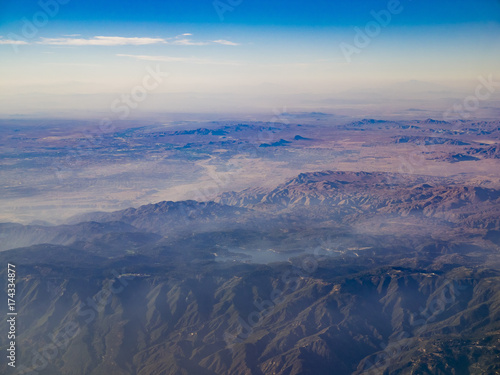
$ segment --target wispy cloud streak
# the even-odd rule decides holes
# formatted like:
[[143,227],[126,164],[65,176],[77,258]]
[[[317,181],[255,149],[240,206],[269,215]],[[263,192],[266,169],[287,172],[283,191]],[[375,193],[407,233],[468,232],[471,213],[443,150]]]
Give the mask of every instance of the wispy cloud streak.
[[20,40],[2,39],[2,37],[0,37],[0,45],[24,45],[29,44],[28,42]]
[[223,45],[236,46],[237,46],[240,44],[226,40],[218,39],[220,40],[215,40],[211,42],[214,43]]
[[52,45],[84,46],[109,46],[132,45],[146,45],[150,44],[167,43],[163,38],[143,38],[135,37],[127,38],[129,37],[103,36],[96,36],[90,39],[78,38],[42,38],[37,44]]
[[[188,37],[193,35],[189,33],[186,33],[170,38],[131,37],[109,36],[95,36],[91,38],[77,38],[67,34],[65,37],[57,38],[45,38],[43,37],[35,44],[63,46],[113,46],[136,45],[167,44],[172,45],[195,46],[203,46],[216,44],[230,46],[236,46],[240,44],[238,43],[222,39],[210,41],[198,41]],[[0,39],[0,44],[30,44],[23,41],[4,40]]]
[[177,63],[175,62],[186,63],[198,64],[207,65],[228,65],[237,66],[242,64],[234,61],[222,61],[203,58],[187,57],[161,56],[141,55],[117,54],[117,56],[122,57],[134,58],[134,59],[147,61],[166,62]]

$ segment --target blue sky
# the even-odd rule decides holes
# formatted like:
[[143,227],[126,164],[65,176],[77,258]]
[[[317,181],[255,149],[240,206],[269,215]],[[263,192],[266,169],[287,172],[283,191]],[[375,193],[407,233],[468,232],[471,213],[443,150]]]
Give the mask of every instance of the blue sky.
[[[365,21],[365,16],[371,9],[384,9],[389,1],[371,0],[334,1],[260,0],[220,0],[235,9],[226,13],[225,21],[235,24],[260,26],[267,25],[292,26],[356,26]],[[95,21],[103,21],[107,23],[136,22],[167,24],[177,23],[208,24],[217,24],[221,21],[214,9],[214,1],[208,0],[164,0],[160,1],[146,0],[141,1],[119,0],[100,1],[92,0],[71,0],[61,6],[62,11],[57,17],[59,22],[67,22],[79,24]],[[401,0],[401,4],[408,10],[394,24],[419,25],[454,24],[468,22],[481,22],[498,21],[500,14],[498,0],[442,0],[438,1],[426,0]],[[23,17],[29,17],[39,10],[39,5],[36,1],[26,0],[2,0],[1,5],[0,23],[14,23]]]
[[[88,100],[87,108],[92,108],[91,95],[117,95],[128,92],[141,82],[148,67],[159,65],[170,76],[150,95],[184,93],[206,95],[214,94],[229,95],[234,105],[236,98],[249,107],[250,97],[265,94],[283,98],[287,95],[326,96],[348,90],[367,90],[405,82],[419,81],[438,86],[463,90],[474,84],[478,76],[499,75],[500,50],[500,0],[453,1],[407,0],[320,1],[268,0],[200,0],[128,1],[62,0],[56,1],[0,0],[0,83],[9,99],[0,113],[37,111],[40,107],[57,110],[82,107],[82,101]],[[356,44],[357,29],[362,31],[375,22],[374,12],[391,16],[386,25],[380,25],[366,45]],[[40,102],[39,95],[44,95],[44,103]]]

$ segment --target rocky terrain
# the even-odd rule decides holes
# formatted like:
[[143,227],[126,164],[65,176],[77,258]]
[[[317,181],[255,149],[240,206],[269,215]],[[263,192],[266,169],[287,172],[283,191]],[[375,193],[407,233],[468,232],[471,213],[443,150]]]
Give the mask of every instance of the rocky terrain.
[[161,123],[118,122],[108,129],[91,122],[40,121],[14,120],[1,122],[0,143],[3,147],[0,159],[0,177],[2,184],[0,221],[5,222],[64,224],[69,217],[92,211],[117,211],[163,201],[211,201],[225,193],[256,186],[271,189],[303,172],[329,171],[360,171],[445,177],[465,184],[472,180],[482,187],[500,189],[500,179],[498,175],[498,146],[500,142],[499,120],[460,120],[447,122],[439,119],[358,119],[319,113],[284,113],[247,121],[219,120],[176,121]]
[[[0,254],[3,263],[11,262],[18,268],[17,301],[19,308],[18,338],[19,374],[81,375],[118,374],[263,374],[332,374],[404,374],[496,374],[500,372],[500,262],[499,190],[443,177],[376,172],[324,171],[302,173],[275,187],[224,193],[211,202],[169,201],[112,212],[98,212],[75,216],[62,226],[7,224],[0,225],[3,250]],[[0,338],[2,350],[8,347],[4,337]],[[0,322],[0,330],[7,330],[7,321]]]

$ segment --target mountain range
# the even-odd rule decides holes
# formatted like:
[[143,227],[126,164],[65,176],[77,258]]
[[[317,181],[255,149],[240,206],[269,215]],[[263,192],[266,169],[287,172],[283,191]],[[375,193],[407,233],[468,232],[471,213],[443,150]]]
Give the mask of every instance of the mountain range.
[[[96,212],[72,217],[66,224],[49,226],[1,223],[2,264],[13,263],[17,268],[18,352],[19,374],[81,375],[120,374],[208,374],[212,375],[257,374],[500,374],[500,239],[499,190],[439,177],[373,172],[322,171],[302,173],[274,188],[223,193],[213,201],[161,202],[113,212]],[[0,338],[1,349],[8,347],[4,337]],[[5,332],[8,322],[0,322],[0,329]]]

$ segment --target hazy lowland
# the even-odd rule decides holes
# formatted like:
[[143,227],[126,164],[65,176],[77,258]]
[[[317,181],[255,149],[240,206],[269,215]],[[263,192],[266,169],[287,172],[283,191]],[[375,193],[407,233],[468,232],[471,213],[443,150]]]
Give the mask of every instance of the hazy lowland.
[[[88,120],[2,120],[0,258],[1,264],[14,263],[17,268],[17,336],[18,374],[76,375],[153,374],[221,375],[390,374],[500,374],[500,120],[488,119],[457,119],[427,118],[415,110],[415,118],[362,118],[318,112],[279,112],[265,116],[196,118],[106,123]],[[0,335],[1,350],[8,349],[7,335]],[[0,322],[0,332],[7,332],[9,323],[5,319]],[[2,361],[2,373],[12,370]],[[2,298],[3,312],[8,298]]]

